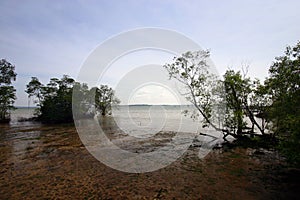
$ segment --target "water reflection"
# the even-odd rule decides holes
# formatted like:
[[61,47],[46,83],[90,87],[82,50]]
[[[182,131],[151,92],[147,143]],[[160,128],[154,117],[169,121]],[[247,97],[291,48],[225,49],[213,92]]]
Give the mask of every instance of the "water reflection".
[[42,127],[41,123],[28,121],[21,122],[17,121],[21,118],[28,118],[33,116],[33,109],[17,109],[12,112],[11,116],[11,120],[9,124],[0,124],[0,142],[1,162],[12,163],[16,165],[24,159],[25,159],[28,152],[35,147],[39,145],[40,141],[40,135],[42,133],[38,130]]

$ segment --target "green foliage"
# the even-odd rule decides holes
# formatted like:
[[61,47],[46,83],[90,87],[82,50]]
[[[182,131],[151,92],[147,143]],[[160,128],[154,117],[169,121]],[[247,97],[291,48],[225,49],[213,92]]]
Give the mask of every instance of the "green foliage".
[[65,75],[60,79],[52,78],[49,83],[45,86],[34,76],[26,87],[26,91],[29,97],[36,97],[35,101],[39,107],[37,110],[37,113],[39,120],[46,122],[58,123],[59,122],[69,122],[73,120],[72,109],[72,92],[75,81],[71,78]]
[[[217,130],[224,132],[224,139],[227,135],[238,136],[246,133],[254,135],[254,125],[258,128],[263,138],[262,142],[256,143],[260,145],[266,141],[276,141],[273,137],[280,138],[280,147],[290,161],[300,165],[300,41],[293,47],[287,47],[284,56],[277,57],[276,60],[269,69],[270,76],[263,85],[257,80],[252,80],[246,77],[246,73],[236,72],[232,70],[228,70],[224,75],[223,85],[210,73],[208,68],[207,61],[209,57],[209,51],[187,52],[180,57],[174,58],[174,62],[164,66],[167,70],[171,78],[176,79],[184,85],[188,92],[183,95],[197,108],[200,114],[204,119],[204,124],[211,126]],[[214,123],[213,118],[215,114],[213,109],[216,105],[223,106],[225,101],[226,107],[225,118],[225,122],[222,129],[217,127]],[[248,125],[245,120],[247,116],[252,124],[251,129]],[[264,132],[268,126],[268,134]],[[222,91],[222,85],[226,91]],[[259,124],[257,118],[261,118]],[[252,131],[245,131],[250,129]]]
[[44,122],[51,123],[58,123],[69,122],[73,121],[73,116],[72,107],[75,112],[76,116],[83,117],[91,115],[95,110],[99,110],[102,114],[102,115],[106,115],[110,110],[113,103],[120,103],[114,96],[114,91],[109,87],[105,85],[101,85],[100,88],[95,87],[89,90],[87,84],[82,84],[77,82],[73,79],[68,76],[64,75],[61,79],[51,78],[47,85],[43,85],[36,77],[32,77],[31,81],[27,85],[26,92],[28,93],[28,97],[33,97],[36,104],[37,102],[38,108],[36,114],[38,115],[38,119]]
[[243,109],[244,101],[246,93],[248,93],[249,89],[249,80],[247,79],[243,79],[240,73],[240,72],[235,73],[233,70],[227,70],[224,76],[225,96],[227,104],[226,122],[226,126],[232,131],[235,133],[235,129],[237,129],[237,134],[241,135],[246,126],[246,122],[244,120],[244,114]]
[[4,122],[9,121],[10,117],[10,110],[14,109],[13,105],[16,99],[16,91],[12,85],[11,85],[13,80],[14,82],[16,79],[17,74],[15,72],[15,66],[14,66],[10,63],[4,59],[1,59],[0,62],[0,122]]
[[[226,117],[226,125],[231,131],[235,132],[239,135],[243,134],[246,130],[251,130],[246,133],[254,133],[254,125],[258,128],[261,134],[264,134],[266,123],[266,115],[263,115],[266,111],[269,96],[266,94],[266,90],[264,88],[260,83],[258,79],[253,81],[250,78],[246,77],[246,72],[242,75],[240,71],[236,72],[232,70],[227,70],[224,76],[225,97],[226,101],[227,108]],[[252,126],[248,128],[249,124],[244,120],[249,117]],[[256,117],[254,117],[260,115],[261,120],[261,124],[258,123]]]
[[203,118],[203,126],[211,126],[218,130],[216,125],[212,122],[214,116],[213,113],[213,106],[217,104],[218,96],[214,91],[219,91],[215,88],[217,88],[219,83],[215,75],[211,72],[207,63],[209,58],[209,51],[202,51],[190,52],[186,52],[180,57],[174,58],[174,63],[163,65],[168,72],[170,77],[175,79],[182,83],[186,90],[184,94],[187,100],[191,102],[197,109]]
[[4,59],[1,59],[0,62],[0,84],[3,85],[3,84],[7,85],[11,85],[12,81],[15,81],[16,79],[17,74],[15,72],[15,66],[10,63]]
[[41,101],[42,95],[42,88],[43,86],[38,79],[39,78],[33,77],[32,77],[31,81],[29,83],[26,87],[26,88],[25,92],[28,93],[28,97],[34,97],[38,98],[34,100],[34,103],[38,103],[36,104],[39,105]]
[[270,117],[273,123],[273,129],[278,136],[282,139],[281,147],[286,154],[290,160],[296,163],[300,163],[300,102],[300,41],[293,47],[287,47],[284,56],[277,57],[275,62],[272,65],[269,70],[270,76],[265,82],[266,87],[269,93],[272,97],[272,105],[269,111]]
[[88,85],[84,83],[80,84],[82,83],[75,82],[74,86],[73,87],[73,93],[72,97],[73,107],[73,114],[79,118],[85,117],[87,115],[91,112],[90,108],[93,101],[93,99],[95,96],[95,95],[93,96],[91,90],[88,89]]
[[114,90],[106,85],[100,85],[100,87],[98,88],[92,88],[92,90],[95,90],[95,105],[97,110],[104,116],[107,114],[112,114],[110,113],[111,111],[112,105],[115,105],[120,103],[120,100],[115,97],[114,96]]
[[[233,70],[229,70],[225,73],[223,81],[217,79],[208,65],[209,51],[199,51],[195,52],[188,52],[177,58],[175,58],[173,63],[165,65],[170,77],[176,79],[184,85],[187,92],[184,93],[185,97],[196,107],[203,119],[203,126],[212,126],[215,130],[224,132],[224,138],[228,135],[235,137],[237,137],[245,133],[250,134],[254,134],[254,125],[258,128],[263,135],[265,124],[259,125],[255,118],[255,112],[260,112],[260,109],[265,108],[261,105],[264,99],[263,89],[258,92],[258,88],[261,88],[258,81],[252,81],[244,76],[242,76],[240,72],[234,72]],[[251,131],[244,131],[248,129],[245,119],[247,116],[252,124]],[[219,126],[215,125],[219,122]]]

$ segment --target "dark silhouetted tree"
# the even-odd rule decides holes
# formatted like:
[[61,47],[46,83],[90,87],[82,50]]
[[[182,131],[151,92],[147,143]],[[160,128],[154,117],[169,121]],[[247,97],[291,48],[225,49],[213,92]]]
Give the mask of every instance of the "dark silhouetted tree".
[[15,66],[10,63],[4,59],[1,59],[0,62],[0,122],[8,122],[10,119],[10,110],[15,109],[13,105],[16,99],[16,91],[14,87],[12,85],[12,81],[15,81],[16,79],[17,74],[15,72]]
[[102,114],[100,115],[104,116],[108,114],[111,114],[111,109],[113,105],[116,105],[120,103],[120,101],[119,99],[115,97],[113,89],[106,85],[100,85],[100,87],[90,89],[93,90],[95,90],[95,104],[96,110],[97,110]]
[[265,81],[265,85],[269,93],[272,97],[272,105],[270,110],[269,115],[273,123],[273,129],[276,135],[280,137],[282,141],[281,144],[283,148],[282,148],[290,160],[296,163],[300,164],[300,41],[293,47],[287,47],[284,55],[276,58],[276,60],[269,69],[270,77]]

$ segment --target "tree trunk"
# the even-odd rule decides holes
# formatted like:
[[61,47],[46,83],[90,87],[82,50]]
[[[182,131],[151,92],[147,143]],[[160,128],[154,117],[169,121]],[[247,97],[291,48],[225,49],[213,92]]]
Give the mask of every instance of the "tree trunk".
[[[264,134],[264,127],[260,127],[260,126],[255,119],[254,115],[247,104],[246,103],[245,107],[249,117],[250,121],[254,124],[255,124],[255,126],[259,129],[263,136]],[[263,118],[262,119],[263,121]]]
[[106,114],[106,109],[104,108],[102,108],[102,116],[105,116]]

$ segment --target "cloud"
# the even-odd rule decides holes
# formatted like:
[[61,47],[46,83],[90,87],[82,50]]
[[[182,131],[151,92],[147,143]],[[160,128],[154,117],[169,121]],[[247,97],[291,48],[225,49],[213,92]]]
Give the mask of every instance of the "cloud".
[[176,105],[180,104],[177,100],[176,96],[171,92],[165,88],[161,86],[152,84],[143,87],[134,92],[134,93],[129,100],[129,104],[144,104],[161,105],[165,105],[169,104]]
[[[134,1],[33,1],[21,2],[12,0],[0,1],[0,10],[1,14],[0,23],[0,55],[16,65],[16,70],[19,77],[16,84],[18,93],[18,99],[15,105],[27,105],[27,96],[24,92],[24,87],[31,76],[37,76],[46,81],[53,77],[60,77],[66,73],[76,78],[82,64],[92,50],[106,39],[120,32],[139,27],[159,27],[176,30],[186,35],[196,41],[205,49],[211,49],[211,57],[220,73],[224,73],[227,67],[233,63],[238,70],[239,64],[246,60],[252,61],[249,70],[249,75],[263,79],[267,74],[269,66],[275,56],[282,55],[285,46],[295,44],[299,38],[300,32],[298,8],[300,7],[300,1],[261,1],[257,0],[251,1],[200,1],[196,0],[180,1]],[[106,82],[114,82],[125,70],[115,70],[106,77]]]

